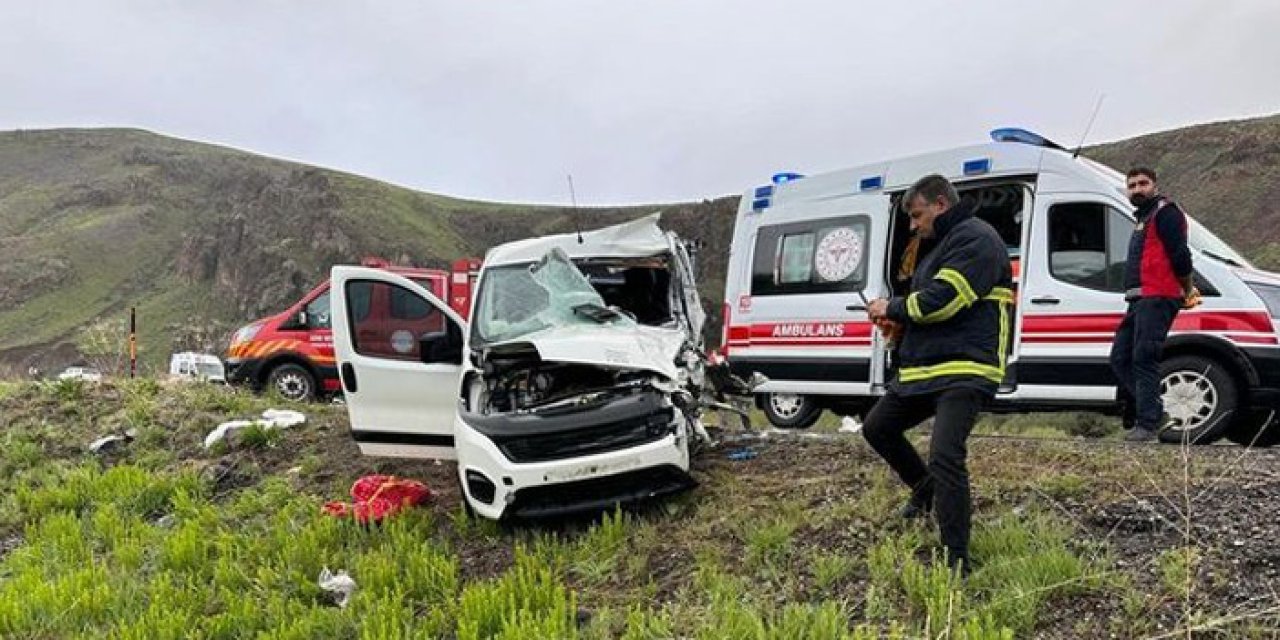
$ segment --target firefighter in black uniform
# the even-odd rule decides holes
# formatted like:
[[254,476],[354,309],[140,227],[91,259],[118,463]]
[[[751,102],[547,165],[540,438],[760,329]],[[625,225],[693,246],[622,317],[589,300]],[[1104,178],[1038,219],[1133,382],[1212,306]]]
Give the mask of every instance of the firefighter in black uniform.
[[[939,174],[920,179],[902,198],[914,232],[935,242],[933,248],[918,261],[908,296],[871,300],[868,310],[873,321],[895,323],[904,329],[897,351],[898,372],[864,422],[863,436],[912,490],[901,516],[914,519],[935,512],[949,565],[967,575],[971,564],[969,550],[971,499],[967,466],[967,440],[978,414],[992,398],[1004,376],[1012,329],[1012,271],[1005,244],[997,232],[962,203],[953,185]],[[934,421],[927,465],[904,436],[904,432],[932,416]]]

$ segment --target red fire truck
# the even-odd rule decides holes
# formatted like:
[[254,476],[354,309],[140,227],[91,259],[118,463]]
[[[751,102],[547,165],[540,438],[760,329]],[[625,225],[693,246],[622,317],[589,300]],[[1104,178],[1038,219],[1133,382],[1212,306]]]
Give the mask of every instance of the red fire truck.
[[[327,279],[283,312],[254,321],[233,333],[224,358],[228,383],[248,385],[256,389],[274,389],[286,399],[304,401],[340,391],[332,339],[329,283]],[[420,330],[421,320],[432,311],[419,298],[400,294],[399,288],[370,287],[358,312],[366,319],[381,320],[365,324],[378,328],[380,335],[361,337],[391,353],[398,349],[407,332],[396,330],[402,326]],[[449,271],[392,265],[382,259],[366,258],[361,265],[384,269],[415,281],[450,305],[454,311],[466,318],[471,307],[471,295],[481,264],[479,259],[465,258],[454,261]]]

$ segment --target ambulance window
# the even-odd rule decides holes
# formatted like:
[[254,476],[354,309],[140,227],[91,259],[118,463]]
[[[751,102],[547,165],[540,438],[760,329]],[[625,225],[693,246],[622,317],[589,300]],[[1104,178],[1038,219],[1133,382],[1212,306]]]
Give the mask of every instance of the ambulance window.
[[1113,292],[1123,292],[1128,243],[1133,226],[1132,222],[1118,210],[1099,203],[1082,202],[1053,205],[1049,212],[1049,268],[1054,278],[1067,283],[1098,290]]
[[331,326],[330,309],[330,296],[329,292],[325,292],[309,303],[306,308],[308,329],[329,329]]
[[814,233],[809,233],[783,236],[779,249],[780,255],[778,260],[780,267],[778,282],[781,284],[807,283],[811,280],[814,245]]
[[868,261],[870,219],[866,216],[848,216],[760,227],[757,235],[752,262],[752,295],[776,295],[856,291],[864,288]]

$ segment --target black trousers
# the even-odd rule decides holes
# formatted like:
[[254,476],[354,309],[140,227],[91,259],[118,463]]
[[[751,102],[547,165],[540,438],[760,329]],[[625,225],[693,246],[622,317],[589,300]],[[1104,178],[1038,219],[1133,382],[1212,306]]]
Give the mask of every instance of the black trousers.
[[1137,426],[1155,431],[1162,426],[1163,407],[1160,391],[1159,364],[1165,339],[1181,305],[1181,301],[1170,298],[1152,298],[1138,298],[1131,301],[1115,336],[1110,356],[1111,366],[1117,379],[1117,398],[1122,404],[1125,427]]
[[[905,484],[912,489],[912,500],[921,506],[933,503],[942,540],[952,560],[969,558],[968,550],[971,524],[971,497],[967,464],[967,441],[978,414],[991,398],[990,392],[959,387],[930,394],[903,396],[891,390],[877,402],[864,423],[863,434],[870,445],[891,467]],[[927,465],[905,437],[905,432],[931,416],[935,417]]]

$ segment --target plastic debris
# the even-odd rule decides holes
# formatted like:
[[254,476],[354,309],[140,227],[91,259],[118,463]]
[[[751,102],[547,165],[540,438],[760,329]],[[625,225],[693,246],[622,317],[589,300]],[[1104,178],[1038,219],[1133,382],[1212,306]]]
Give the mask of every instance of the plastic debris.
[[354,503],[347,503],[336,501],[326,503],[322,508],[324,512],[339,518],[351,517],[361,524],[380,522],[383,518],[391,516],[407,507],[416,506],[425,502],[433,496],[432,492],[423,482],[386,475],[369,475],[359,479],[352,485],[351,493]]
[[235,420],[222,423],[207,435],[204,441],[204,447],[209,448],[214,444],[227,438],[231,433],[254,425],[258,425],[267,430],[288,428],[305,423],[307,416],[297,411],[291,410],[269,409],[264,411],[260,419],[250,420]]
[[341,608],[345,608],[349,602],[351,595],[357,587],[356,583],[344,569],[334,574],[325,566],[319,576],[318,583],[321,589],[333,595],[336,604]]
[[856,433],[860,433],[863,427],[862,423],[858,421],[854,418],[849,416],[844,416],[841,421],[841,425],[838,430],[839,432]]
[[130,440],[124,436],[113,434],[97,439],[89,445],[89,451],[96,454],[102,454],[109,453],[119,448]]
[[727,459],[734,461],[743,461],[753,459],[758,456],[755,450],[748,448],[743,448],[732,451],[727,454]]

